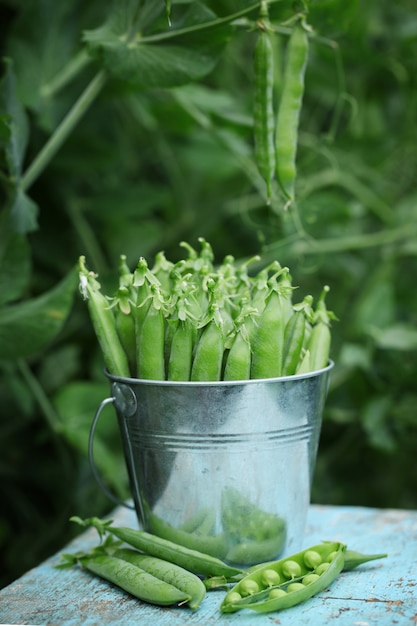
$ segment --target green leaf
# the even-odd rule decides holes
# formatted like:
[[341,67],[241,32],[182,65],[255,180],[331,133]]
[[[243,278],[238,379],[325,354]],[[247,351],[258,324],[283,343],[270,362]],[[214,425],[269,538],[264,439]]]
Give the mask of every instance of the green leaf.
[[0,306],[18,299],[22,295],[28,284],[31,269],[30,254],[30,247],[25,237],[17,233],[9,233],[9,236],[1,237],[0,240]]
[[39,297],[13,305],[7,306],[0,310],[0,355],[2,359],[9,359],[13,360],[30,356],[42,349],[53,340],[63,327],[71,308],[75,291],[78,283],[77,271],[73,270],[56,287]]
[[84,39],[94,53],[101,57],[105,66],[111,74],[117,78],[144,88],[164,88],[182,85],[201,78],[211,72],[218,60],[230,32],[230,27],[221,20],[217,20],[215,14],[198,2],[193,2],[183,20],[168,30],[152,36],[142,36],[140,32],[135,31],[135,3],[119,4],[118,10],[112,12],[104,25],[95,30],[84,32]]
[[13,201],[10,208],[10,216],[11,224],[15,231],[22,234],[28,233],[38,229],[38,219],[39,207],[19,186],[16,190]]
[[0,83],[0,109],[3,113],[2,120],[2,130],[1,134],[2,142],[2,146],[5,150],[6,162],[10,177],[18,178],[21,174],[23,160],[25,155],[29,137],[29,127],[27,117],[25,111],[16,94],[16,80],[12,61],[9,58],[4,61],[5,68],[4,75]]
[[417,349],[417,327],[404,323],[396,323],[384,329],[374,328],[370,328],[369,331],[379,348],[386,349],[390,349],[404,351],[413,351]]

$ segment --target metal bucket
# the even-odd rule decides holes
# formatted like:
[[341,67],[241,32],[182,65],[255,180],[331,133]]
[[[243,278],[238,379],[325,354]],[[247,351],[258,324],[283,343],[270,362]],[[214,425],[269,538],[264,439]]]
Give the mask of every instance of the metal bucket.
[[209,383],[152,381],[109,376],[112,397],[104,399],[98,408],[91,427],[89,447],[90,464],[97,480],[107,493],[94,463],[93,450],[94,433],[102,408],[112,402],[116,410],[133,500],[139,522],[144,529],[179,543],[217,556],[232,564],[247,565],[275,558],[283,554],[300,549],[306,521],[330,370],[333,365],[331,361],[326,368],[312,373],[270,379]]

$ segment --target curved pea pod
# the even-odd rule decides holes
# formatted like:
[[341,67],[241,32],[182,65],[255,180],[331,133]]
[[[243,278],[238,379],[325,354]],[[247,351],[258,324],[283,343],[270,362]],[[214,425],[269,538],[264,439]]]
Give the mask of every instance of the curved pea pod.
[[201,579],[191,572],[177,565],[156,557],[141,553],[131,548],[120,548],[114,554],[115,557],[122,559],[138,567],[168,584],[174,586],[190,598],[188,604],[190,608],[195,609],[199,606],[206,594],[206,588]]
[[172,585],[152,575],[135,565],[117,557],[108,555],[95,555],[81,560],[82,566],[97,575],[116,585],[139,599],[156,605],[165,606],[189,602],[191,598],[190,594],[184,592]]
[[327,542],[310,547],[305,550],[279,560],[267,563],[254,569],[246,576],[239,581],[226,595],[221,605],[220,610],[225,613],[232,612],[242,609],[249,609],[263,613],[281,610],[294,606],[312,597],[330,585],[343,569],[346,545],[338,542]]

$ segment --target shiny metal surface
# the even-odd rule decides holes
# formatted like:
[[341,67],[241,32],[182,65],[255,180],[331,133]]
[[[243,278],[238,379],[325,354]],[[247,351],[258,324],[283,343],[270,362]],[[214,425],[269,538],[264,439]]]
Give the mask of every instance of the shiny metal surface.
[[322,413],[327,391],[331,362],[327,368],[311,374],[274,379],[213,383],[176,383],[109,377],[120,429],[136,512],[144,528],[178,542],[213,554],[230,562],[248,565],[299,549],[302,541],[310,498],[310,492],[320,433]]

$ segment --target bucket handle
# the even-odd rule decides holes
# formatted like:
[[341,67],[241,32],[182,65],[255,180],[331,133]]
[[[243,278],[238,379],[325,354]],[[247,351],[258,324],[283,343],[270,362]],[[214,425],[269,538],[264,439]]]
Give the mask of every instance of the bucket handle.
[[88,448],[88,457],[91,470],[96,481],[101,489],[107,496],[110,499],[117,504],[135,511],[135,507],[123,501],[110,491],[104,483],[94,460],[94,438],[97,425],[102,411],[106,405],[115,403],[115,397],[107,397],[102,401],[97,409],[92,422],[89,435]]

